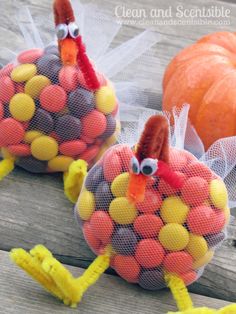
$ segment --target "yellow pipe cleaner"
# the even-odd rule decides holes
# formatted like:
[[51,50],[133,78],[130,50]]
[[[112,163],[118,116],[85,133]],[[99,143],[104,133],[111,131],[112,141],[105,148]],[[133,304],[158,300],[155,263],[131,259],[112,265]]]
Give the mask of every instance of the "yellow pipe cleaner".
[[232,304],[218,310],[212,309],[206,307],[196,308],[194,307],[189,293],[185,284],[182,279],[174,275],[170,274],[166,274],[165,279],[167,283],[167,284],[170,289],[177,304],[177,306],[179,310],[178,312],[168,312],[168,314],[236,314],[236,304]]
[[64,302],[64,304],[75,308],[82,298],[87,289],[97,281],[110,265],[110,259],[112,252],[111,247],[107,247],[104,254],[97,257],[94,261],[83,274],[83,275],[78,278],[74,278],[70,272],[57,260],[53,256],[43,245],[36,245],[29,253],[22,249],[13,249],[10,254],[11,260],[15,263],[39,283],[49,292]]
[[68,172],[64,172],[64,190],[65,194],[69,200],[73,203],[76,203],[82,187],[85,178],[87,174],[87,166],[88,166],[87,162],[81,159],[73,162],[70,166]]

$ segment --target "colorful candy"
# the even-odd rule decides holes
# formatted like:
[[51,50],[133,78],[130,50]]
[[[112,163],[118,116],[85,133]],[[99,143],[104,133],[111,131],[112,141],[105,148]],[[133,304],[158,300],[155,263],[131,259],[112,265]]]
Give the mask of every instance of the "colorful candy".
[[91,138],[95,138],[103,134],[106,130],[107,123],[106,120],[105,116],[100,112],[96,110],[91,111],[89,114],[82,118],[82,131],[84,135],[89,137]]
[[189,234],[187,230],[183,226],[176,223],[169,223],[162,227],[160,231],[159,236],[159,240],[165,249],[172,251],[177,251],[185,249],[189,242]]
[[24,89],[26,94],[27,94],[33,98],[35,99],[38,98],[41,93],[41,92],[43,89],[51,84],[51,81],[45,76],[41,75],[37,75],[32,78],[25,84],[25,88]]
[[115,108],[116,103],[116,99],[115,94],[112,88],[108,86],[103,86],[105,87],[101,87],[96,93],[96,108],[101,112],[105,114],[110,114]]
[[224,209],[227,205],[228,199],[228,195],[227,190],[224,184],[221,180],[217,179],[213,180],[212,180],[210,184],[210,197],[212,202],[215,207],[220,209],[220,208]]
[[19,93],[12,97],[12,98],[9,105],[10,112],[13,118],[17,119],[16,120],[24,122],[24,121],[28,121],[34,116],[35,110],[35,105],[34,100],[28,95],[23,93]]
[[31,148],[32,156],[39,160],[44,161],[50,160],[51,159],[57,156],[58,152],[58,145],[54,138],[47,136],[43,136],[36,138],[31,144]]
[[181,199],[181,198],[176,196],[172,196],[165,199],[162,204],[161,209],[161,216],[164,222],[167,223],[176,223],[183,224],[186,220],[188,213],[190,209]]
[[19,83],[24,82],[29,80],[34,76],[36,75],[37,71],[37,67],[33,64],[22,64],[13,69],[11,73],[11,79],[15,82]]
[[0,122],[0,143],[3,143],[3,146],[10,145],[18,144],[22,141],[24,137],[25,131],[21,123],[17,121],[12,118],[8,118],[3,120]]
[[42,90],[42,91],[40,95],[40,101],[42,108],[50,112],[59,112],[65,107],[67,100],[67,95],[63,88],[57,85],[51,85],[46,87]]
[[[107,245],[113,250],[111,266],[127,281],[137,283],[143,288],[151,290],[158,290],[166,286],[164,277],[166,273],[178,274],[188,286],[198,278],[198,271],[208,263],[213,256],[212,248],[222,241],[225,235],[223,231],[227,220],[227,207],[215,208],[210,190],[213,181],[220,180],[207,168],[190,155],[182,152],[179,156],[181,165],[177,165],[173,157],[170,164],[183,181],[183,187],[176,189],[171,188],[164,180],[157,177],[148,177],[144,201],[140,202],[132,202],[126,197],[130,178],[130,160],[134,154],[127,145],[117,145],[108,150],[102,158],[90,171],[85,182],[85,188],[81,193],[86,193],[87,199],[83,202],[83,195],[79,199],[78,210],[84,226],[91,231],[88,243],[96,254],[101,254]],[[174,151],[174,156],[178,156],[178,149]],[[93,206],[87,204],[89,198]],[[197,169],[201,173],[196,173]],[[225,205],[223,201],[220,205]]]
[[74,160],[74,159],[68,156],[57,156],[53,158],[48,162],[48,166],[51,171],[58,172],[64,172],[68,171],[69,167]]
[[127,198],[123,197],[118,197],[120,198],[116,198],[110,203],[109,212],[109,213],[112,218],[116,223],[124,225],[133,223],[138,213],[136,207],[127,200]]
[[4,103],[8,103],[13,96],[14,96],[15,90],[15,86],[13,81],[7,76],[1,76],[0,79],[0,101]]
[[22,52],[18,55],[17,59],[19,63],[33,63],[39,59],[43,54],[44,52],[43,50],[38,48],[34,48],[34,49],[27,50]]

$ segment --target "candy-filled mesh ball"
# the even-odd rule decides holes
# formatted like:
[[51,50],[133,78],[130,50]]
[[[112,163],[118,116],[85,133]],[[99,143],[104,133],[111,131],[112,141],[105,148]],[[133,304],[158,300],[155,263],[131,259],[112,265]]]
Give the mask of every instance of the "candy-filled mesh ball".
[[101,74],[97,73],[101,87],[95,91],[90,90],[82,73],[78,66],[63,66],[60,60],[57,46],[51,45],[44,49],[33,49],[22,52],[17,57],[16,63],[9,64],[0,70],[0,148],[4,148],[3,158],[6,154],[14,156],[18,165],[32,172],[65,172],[75,159],[83,159],[91,166],[97,161],[105,150],[116,141],[116,137],[119,132],[119,123],[117,119],[118,104],[112,84]]
[[229,221],[229,210],[227,206],[227,191],[223,181],[208,168],[188,152],[170,148],[170,168],[182,178],[182,187],[174,190],[163,178],[153,176],[148,178],[144,198],[142,202],[131,202],[127,196],[128,187],[131,174],[130,169],[130,161],[134,153],[127,145],[116,145],[109,149],[98,163],[89,171],[75,209],[77,219],[80,223],[86,240],[91,249],[98,255],[103,253],[108,245],[112,247],[112,254],[111,265],[122,278],[132,283],[138,283],[141,287],[151,290],[157,290],[166,286],[164,276],[168,273],[175,274],[183,279],[187,286],[197,280],[202,273],[203,268],[210,262],[214,254],[214,250],[225,238],[225,228]]

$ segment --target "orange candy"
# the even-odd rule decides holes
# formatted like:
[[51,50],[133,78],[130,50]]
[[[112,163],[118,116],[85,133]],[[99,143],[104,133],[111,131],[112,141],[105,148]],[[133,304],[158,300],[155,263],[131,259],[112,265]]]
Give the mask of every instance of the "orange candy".
[[93,234],[95,234],[97,238],[103,242],[103,244],[108,244],[113,232],[113,222],[109,215],[106,212],[102,211],[95,211],[91,217],[90,222],[91,227],[93,232]]
[[59,148],[61,154],[72,157],[78,155],[82,153],[86,150],[87,146],[85,142],[80,140],[72,140],[74,141],[70,141],[62,143]]
[[0,101],[4,103],[9,103],[9,102],[14,95],[15,93],[15,86],[13,81],[7,76],[2,76],[4,77],[0,77]]
[[193,259],[191,255],[186,252],[182,251],[178,251],[180,252],[175,252],[167,254],[164,260],[163,264],[165,268],[166,271],[179,274],[188,272],[188,271],[192,270],[193,266]]
[[157,237],[158,234],[160,230],[163,226],[164,225],[162,219],[159,217],[155,215],[151,214],[144,214],[146,215],[141,215],[137,217],[134,223],[134,228],[137,233],[144,238],[152,238]]
[[2,144],[3,142],[5,146],[10,145],[18,144],[22,141],[24,137],[25,131],[21,123],[17,121],[12,118],[8,118],[6,119],[1,121],[0,124],[0,141]]
[[192,177],[199,176],[206,180],[207,182],[211,182],[210,181],[212,177],[212,173],[210,169],[206,166],[203,164],[199,162],[193,162],[186,168],[185,173],[188,177]]
[[31,50],[24,51],[18,55],[17,59],[19,63],[33,63],[37,60],[43,55],[44,51],[42,49],[38,48],[33,48],[35,49],[29,49]]
[[90,138],[95,138],[101,135],[105,132],[107,124],[106,118],[105,115],[97,110],[93,110],[93,111],[89,113],[81,119],[83,128],[82,131],[83,135],[84,135]]
[[218,233],[222,231],[224,227],[226,222],[226,218],[225,213],[221,210],[214,210],[214,212],[212,224],[212,229],[211,233]]
[[0,100],[0,119],[1,121],[4,117],[4,106],[2,102]]
[[63,66],[59,73],[59,82],[62,88],[64,88],[65,91],[69,92],[75,90],[78,84],[78,73],[76,68],[72,66]]
[[194,271],[190,271],[190,272],[182,274],[180,276],[186,285],[190,285],[192,283],[197,280],[197,273]]
[[209,186],[206,180],[205,180],[199,176],[195,176],[188,179],[184,184],[182,188],[182,198],[184,202],[190,205],[197,205],[203,203],[208,198],[209,194]]
[[112,182],[118,175],[122,173],[122,166],[121,159],[117,153],[116,153],[115,149],[111,148],[111,150],[106,153],[103,160],[103,170],[105,179],[109,182]]
[[148,214],[151,214],[159,210],[160,210],[161,204],[162,204],[162,200],[161,196],[158,192],[151,190],[146,190],[145,194],[145,198],[143,202],[138,202],[136,205],[137,208],[140,212]]
[[148,268],[152,268],[157,267],[162,263],[164,256],[165,253],[163,248],[161,244],[157,241],[153,239],[142,239],[138,244],[136,250],[135,257],[139,264],[143,267]]
[[25,144],[18,144],[14,145],[11,145],[7,147],[8,151],[12,154],[16,156],[23,157],[32,155],[31,154],[31,150],[29,145]]
[[123,278],[129,282],[134,283],[135,283],[138,281],[138,277],[141,269],[134,257],[130,256],[116,255],[113,261],[113,265],[117,273]]
[[101,244],[101,241],[94,236],[91,226],[89,222],[85,222],[83,226],[83,231],[84,237],[90,247],[94,250],[98,250]]
[[212,229],[214,226],[212,225],[216,222],[214,220],[217,218],[212,208],[208,206],[203,205],[193,208],[189,213],[187,219],[187,223],[189,228],[192,233],[199,235],[205,235],[211,233]]
[[92,146],[90,146],[84,153],[79,156],[79,158],[84,160],[88,162],[88,163],[92,161],[96,156],[98,154],[99,148],[98,146],[94,145]]
[[50,85],[46,87],[45,87],[41,93],[40,96],[40,101],[42,108],[50,112],[60,112],[66,105],[67,99],[67,95],[63,88],[57,85]]

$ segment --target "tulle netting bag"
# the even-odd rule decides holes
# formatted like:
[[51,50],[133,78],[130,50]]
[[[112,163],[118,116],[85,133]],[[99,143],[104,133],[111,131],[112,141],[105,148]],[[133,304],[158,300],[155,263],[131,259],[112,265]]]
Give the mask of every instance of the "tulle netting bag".
[[[204,147],[195,130],[188,121],[188,105],[184,105],[181,111],[174,110],[172,118],[168,115],[158,115],[152,111],[142,114],[138,122],[129,123],[120,137],[121,144],[114,146],[107,151],[99,162],[93,166],[87,176],[75,209],[75,214],[88,244],[96,255],[109,254],[110,258],[110,265],[122,278],[131,283],[135,283],[148,290],[158,290],[169,286],[177,301],[180,310],[194,308],[185,287],[196,281],[202,274],[206,265],[212,260],[215,251],[226,237],[226,229],[230,219],[230,207],[235,206],[236,196],[234,186],[236,173],[234,169],[235,165],[236,137],[221,139],[211,146],[208,151],[204,153]],[[175,120],[173,126],[169,123],[171,119]],[[199,309],[195,309],[193,313],[199,313]],[[183,288],[186,294],[181,295]]]
[[[6,49],[1,49],[1,53],[5,58],[5,65],[0,71],[0,145],[3,161],[0,166],[0,175],[1,179],[13,170],[15,164],[33,173],[58,172],[65,172],[65,190],[68,197],[75,202],[86,172],[86,166],[91,167],[111,145],[115,143],[120,130],[119,113],[119,107],[129,105],[139,93],[134,91],[135,79],[131,82],[126,81],[126,71],[129,65],[146,52],[158,41],[159,37],[148,31],[142,33],[115,48],[110,47],[121,26],[92,5],[82,6],[78,1],[60,0],[53,1],[54,25],[45,17],[37,15],[34,21],[28,8],[21,9],[17,16],[20,29],[24,37],[26,50],[14,53]],[[52,36],[43,40],[46,34],[41,31],[45,25],[49,25],[47,30]],[[119,80],[114,83],[110,82],[119,73]],[[53,41],[56,33],[58,39]]]
[[188,105],[180,111],[175,110],[172,117],[152,110],[145,110],[139,118],[128,118],[119,139],[119,143],[106,151],[103,156],[89,171],[75,207],[75,215],[90,248],[98,256],[80,278],[74,278],[63,265],[59,263],[45,247],[39,245],[28,253],[23,250],[16,249],[11,252],[12,259],[38,281],[50,292],[69,305],[74,307],[80,302],[85,291],[98,280],[107,268],[111,267],[127,282],[138,285],[147,290],[159,290],[169,286],[177,303],[179,314],[213,314],[234,313],[236,307],[235,303],[218,311],[204,307],[200,308],[194,307],[186,287],[197,280],[202,274],[206,265],[212,260],[215,251],[226,237],[226,229],[230,219],[230,207],[235,206],[236,197],[233,185],[236,175],[234,154],[236,147],[236,137],[221,139],[211,146],[205,153],[202,144],[194,129],[188,121]]

